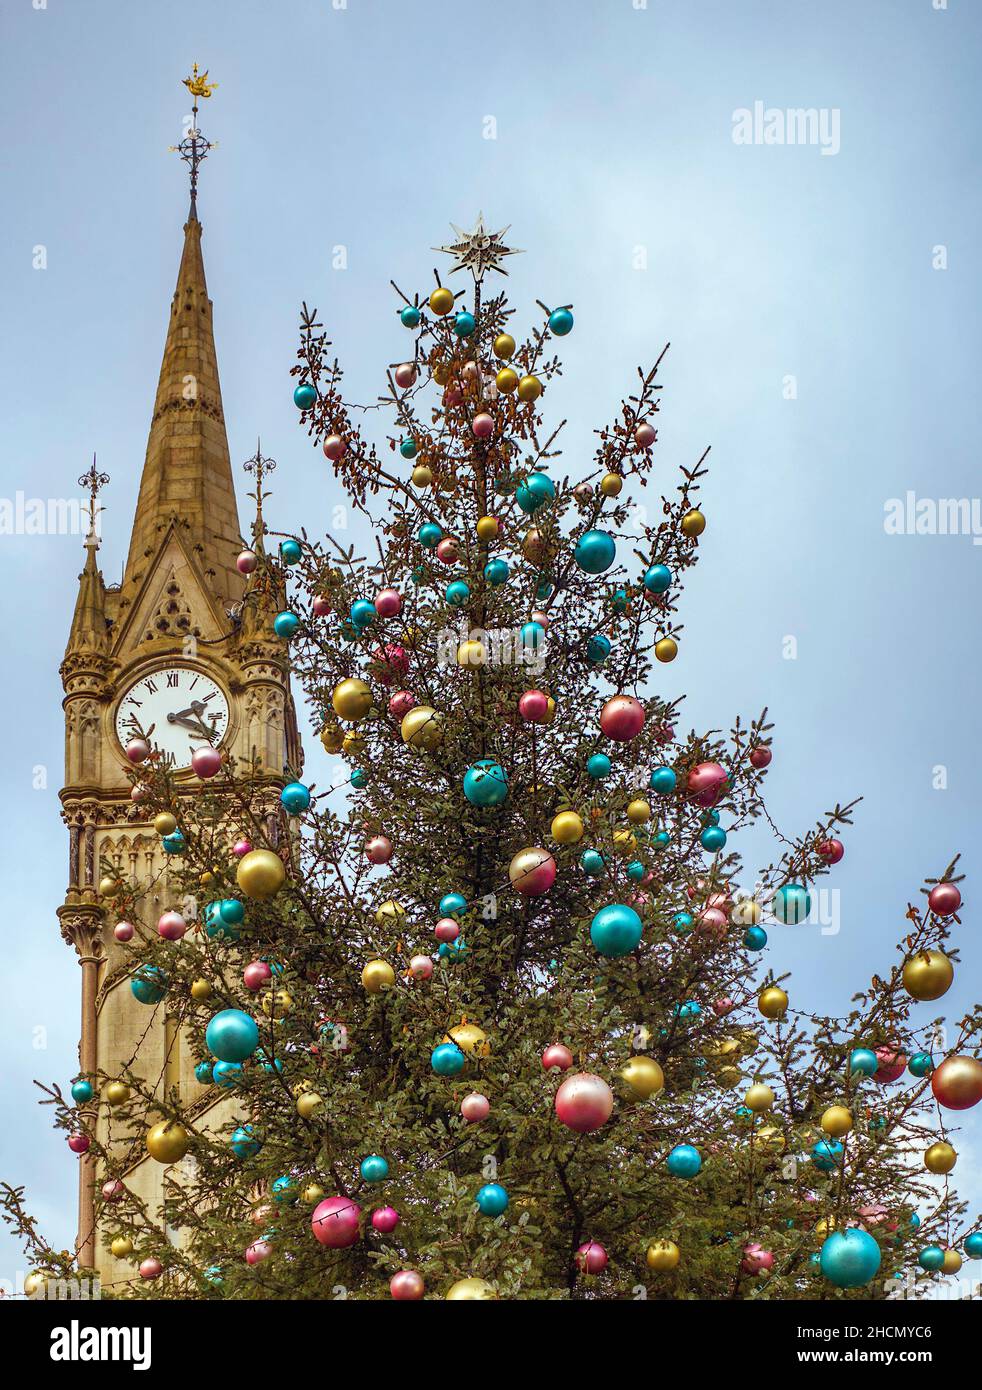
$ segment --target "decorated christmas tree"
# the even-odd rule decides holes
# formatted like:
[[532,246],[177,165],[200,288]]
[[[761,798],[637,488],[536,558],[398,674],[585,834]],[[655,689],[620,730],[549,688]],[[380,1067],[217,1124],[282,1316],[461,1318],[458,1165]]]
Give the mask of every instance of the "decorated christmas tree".
[[[200,1096],[190,1108],[134,1063],[123,1075],[84,1075],[47,1093],[72,1148],[99,1163],[99,1237],[133,1272],[114,1294],[182,1298],[886,1298],[893,1287],[918,1294],[982,1253],[982,1237],[945,1181],[957,1158],[946,1126],[982,1097],[978,1009],[940,1034],[935,1009],[954,976],[949,940],[962,904],[955,863],[926,883],[897,950],[841,1018],[823,1017],[766,968],[767,931],[803,930],[819,883],[841,858],[852,805],[836,806],[799,835],[778,832],[764,802],[773,740],[767,717],[736,719],[728,734],[683,732],[681,702],[659,698],[657,672],[677,654],[683,577],[700,555],[705,455],[680,475],[650,525],[637,512],[656,455],[663,352],[598,437],[583,477],[566,473],[563,425],[544,414],[573,307],[539,304],[526,337],[504,295],[485,291],[511,250],[481,222],[448,248],[469,289],[396,296],[407,347],[372,415],[345,404],[341,371],[315,312],[303,311],[294,396],[302,425],[364,519],[371,546],[268,530],[260,465],[255,528],[238,566],[249,578],[240,623],[287,660],[342,777],[323,787],[294,767],[282,787],[227,754],[203,726],[192,791],[177,783],[149,728],[133,728],[134,792],[166,842],[171,909],[145,921],[120,865],[105,864],[104,898],[136,997],[149,1011],[166,1010],[196,1055]],[[4,1206],[36,1263],[35,1288],[73,1263],[47,1248],[18,1188],[6,1187]],[[164,1210],[151,1210],[126,1188],[127,1163],[146,1150],[169,1170]],[[776,843],[772,863],[745,867],[733,841],[751,824]],[[110,1141],[98,1141],[92,1116],[111,1108]],[[372,444],[361,426],[390,419],[389,438]]]

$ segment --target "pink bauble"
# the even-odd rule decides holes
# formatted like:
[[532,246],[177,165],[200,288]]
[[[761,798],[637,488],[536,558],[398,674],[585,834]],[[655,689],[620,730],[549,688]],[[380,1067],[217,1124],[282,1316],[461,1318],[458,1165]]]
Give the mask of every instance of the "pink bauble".
[[635,442],[641,448],[648,448],[655,442],[656,436],[656,431],[649,422],[642,422],[637,425],[634,434]]
[[874,1080],[883,1083],[893,1082],[903,1074],[908,1064],[908,1058],[893,1045],[886,1045],[876,1049],[876,1054],[879,1064],[877,1070],[874,1074]]
[[175,941],[180,940],[185,934],[187,930],[187,924],[184,918],[177,912],[171,910],[163,913],[158,920],[157,927],[158,933],[164,940]]
[[119,942],[124,943],[129,941],[133,938],[135,929],[133,925],[126,921],[120,921],[114,928],[114,938]]
[[273,1210],[271,1205],[267,1203],[260,1203],[252,1208],[249,1218],[251,1223],[257,1226],[263,1226],[268,1223],[273,1214]]
[[727,916],[720,909],[707,907],[698,914],[695,928],[696,932],[704,932],[718,938],[726,934],[727,924]]
[[192,770],[199,778],[206,779],[213,777],[221,769],[222,759],[220,751],[213,747],[209,746],[199,748],[192,754],[191,763]]
[[346,448],[345,442],[338,434],[331,434],[324,440],[323,447],[324,455],[333,462],[339,460],[343,455]]
[[602,1078],[590,1073],[578,1073],[569,1077],[560,1085],[555,1098],[555,1111],[562,1124],[578,1133],[588,1133],[596,1131],[604,1125],[612,1113],[614,1101],[613,1091]]
[[398,615],[401,610],[402,600],[399,591],[394,588],[390,587],[380,590],[374,601],[374,605],[378,614],[384,618],[390,618]]
[[769,747],[761,745],[753,749],[749,756],[750,763],[756,769],[760,770],[767,767],[770,763],[772,759],[772,752]]
[[600,727],[604,735],[616,741],[629,741],[639,734],[645,722],[645,711],[640,702],[632,696],[620,694],[609,698],[603,706],[600,718]]
[[463,400],[463,392],[461,388],[458,384],[452,384],[447,386],[443,393],[442,399],[444,406],[449,407],[459,406]]
[[942,917],[951,915],[958,911],[961,904],[961,892],[955,883],[943,882],[933,886],[928,895],[928,900],[931,911],[937,915]]
[[674,726],[667,724],[663,724],[655,727],[654,736],[656,743],[663,744],[669,743],[673,740],[675,731]]
[[423,1278],[418,1272],[411,1270],[402,1270],[393,1275],[390,1281],[390,1294],[394,1300],[407,1301],[418,1301],[424,1297],[425,1285]]
[[888,1223],[890,1229],[896,1229],[896,1222],[886,1223],[889,1213],[886,1207],[881,1204],[873,1204],[857,1208],[857,1215],[861,1220],[862,1224],[868,1229]]
[[542,723],[548,715],[548,698],[544,692],[534,689],[525,692],[520,698],[518,704],[519,713],[525,722]]
[[146,799],[149,793],[149,788],[145,785],[141,783],[136,783],[131,787],[130,796],[131,800],[138,803]]
[[272,970],[267,962],[261,960],[250,962],[243,970],[243,982],[246,988],[253,992],[258,992],[272,977]]
[[741,1264],[741,1270],[744,1274],[755,1275],[766,1269],[773,1268],[774,1258],[773,1252],[763,1249],[758,1243],[752,1243],[744,1247],[744,1255]]
[[593,496],[593,487],[591,483],[584,482],[577,485],[574,489],[574,496],[579,503],[585,503]]
[[575,1258],[578,1268],[583,1272],[589,1274],[595,1274],[604,1270],[608,1263],[608,1257],[605,1247],[598,1242],[591,1241],[581,1244],[577,1249]]
[[487,1117],[490,1111],[490,1103],[487,1097],[480,1093],[472,1092],[463,1098],[460,1105],[460,1112],[465,1121],[470,1124],[482,1122]]
[[381,1233],[387,1234],[394,1230],[400,1220],[399,1213],[389,1205],[373,1212],[371,1219],[373,1227]]
[[540,847],[533,847],[520,851],[512,860],[509,867],[509,879],[515,891],[525,896],[538,896],[548,892],[555,882],[557,873],[556,863],[552,855],[547,849]]
[[422,954],[412,956],[409,963],[409,970],[414,979],[427,980],[432,977],[434,966],[432,957]]
[[375,835],[366,843],[365,852],[369,862],[375,865],[387,864],[391,859],[393,852],[392,841],[383,835]]
[[411,692],[403,690],[394,693],[390,698],[388,704],[389,713],[395,718],[402,719],[416,704],[416,698]]
[[237,857],[242,857],[249,853],[252,848],[251,843],[248,839],[242,838],[235,842],[232,849],[232,853]]
[[258,565],[258,556],[252,550],[246,549],[240,552],[236,560],[236,567],[239,573],[244,575],[248,575],[254,572]]
[[115,1203],[123,1200],[126,1194],[126,1190],[122,1182],[118,1179],[110,1179],[103,1184],[102,1191],[102,1196],[105,1201]]
[[472,424],[472,428],[474,436],[479,439],[487,439],[492,435],[494,428],[494,422],[493,417],[489,414],[482,412],[474,417]]
[[260,1263],[268,1257],[272,1252],[272,1246],[267,1240],[257,1240],[248,1246],[245,1252],[245,1257],[246,1261],[250,1266],[254,1266]]
[[569,1048],[559,1042],[550,1045],[543,1051],[541,1059],[543,1068],[548,1072],[554,1068],[564,1073],[573,1065],[573,1055]]
[[438,921],[434,929],[434,933],[438,940],[444,943],[449,943],[455,941],[460,934],[460,925],[452,918],[445,918]]
[[330,1248],[347,1248],[358,1240],[361,1208],[348,1197],[336,1196],[322,1200],[314,1210],[311,1220],[312,1231],[319,1242]]
[[124,751],[128,760],[132,763],[137,764],[144,762],[150,755],[151,751],[149,743],[144,738],[136,738],[128,742]]
[[451,537],[444,537],[436,547],[436,556],[443,564],[450,565],[457,563],[459,556],[459,547],[457,541]]
[[81,1155],[87,1152],[90,1146],[90,1140],[88,1136],[83,1134],[72,1134],[68,1140],[68,1145],[71,1151],[77,1155]]
[[827,865],[833,865],[840,862],[844,854],[844,847],[841,841],[837,839],[827,839],[818,846],[818,853]]
[[401,389],[407,389],[415,383],[417,375],[416,367],[412,362],[401,364],[395,368],[394,378],[397,386]]
[[163,1267],[160,1261],[154,1257],[149,1257],[141,1262],[139,1269],[140,1277],[146,1280],[152,1280],[157,1278],[163,1273]]
[[391,643],[377,649],[373,653],[373,657],[383,668],[380,675],[384,683],[390,685],[405,677],[409,669],[410,660],[408,652],[400,645]]
[[725,996],[715,1000],[712,1006],[717,1016],[721,1017],[725,1016],[735,1008],[735,1002],[730,998]]
[[330,600],[326,595],[318,594],[313,598],[312,605],[312,610],[315,616],[319,617],[326,616],[332,611],[332,605]]
[[530,616],[530,621],[537,623],[548,631],[549,623],[549,616],[544,610],[533,610]]
[[707,808],[712,807],[720,798],[723,793],[727,779],[727,771],[717,762],[703,762],[693,767],[688,774],[687,785],[687,794],[701,806]]

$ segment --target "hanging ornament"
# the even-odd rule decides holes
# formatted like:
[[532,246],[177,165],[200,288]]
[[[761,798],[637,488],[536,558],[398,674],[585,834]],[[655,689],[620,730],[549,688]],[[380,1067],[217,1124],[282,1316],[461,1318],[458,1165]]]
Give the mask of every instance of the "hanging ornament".
[[504,1187],[497,1183],[490,1183],[481,1187],[476,1194],[476,1204],[481,1214],[494,1218],[502,1214],[507,1208],[509,1201],[508,1193]]
[[286,873],[283,861],[271,850],[260,849],[247,851],[240,860],[236,872],[236,880],[239,887],[247,897],[262,901],[273,897],[285,882]]
[[514,856],[509,865],[509,880],[515,891],[525,896],[539,896],[547,892],[554,884],[557,872],[556,862],[548,850],[540,847],[531,847],[523,850]]
[[190,1146],[190,1135],[183,1125],[173,1121],[164,1121],[150,1128],[146,1138],[146,1146],[150,1156],[160,1163],[167,1165],[179,1162],[186,1154]]
[[957,912],[961,904],[961,893],[956,884],[948,882],[941,882],[933,886],[928,895],[929,907],[934,914],[941,917],[951,916]]
[[446,1076],[458,1075],[464,1068],[466,1060],[464,1053],[455,1043],[440,1043],[431,1053],[431,1068],[437,1075]]
[[431,707],[423,705],[415,705],[401,718],[400,731],[403,742],[414,748],[429,752],[433,751],[441,745],[443,737],[443,725],[442,716]]
[[777,920],[787,925],[796,925],[807,920],[811,910],[811,901],[809,892],[799,884],[789,883],[778,889],[771,902],[771,911]]
[[694,539],[704,532],[706,524],[706,519],[699,509],[691,509],[682,517],[680,525],[683,533],[687,538]]
[[369,994],[374,994],[391,987],[395,984],[395,973],[392,967],[386,960],[376,959],[369,962],[364,966],[361,976],[362,985]]
[[303,383],[296,386],[293,396],[294,402],[298,409],[304,411],[311,408],[317,399],[317,393],[315,387],[308,383]]
[[258,566],[258,556],[254,551],[247,549],[240,552],[236,560],[236,567],[238,572],[243,575],[248,575],[253,573]]
[[920,1002],[934,1001],[946,994],[953,980],[954,972],[951,962],[941,951],[924,949],[909,958],[903,966],[902,979],[905,990],[914,999]]
[[631,1057],[621,1070],[620,1075],[634,1093],[642,1099],[647,1099],[661,1091],[664,1085],[664,1074],[662,1068],[655,1059],[640,1054]]
[[552,837],[559,845],[566,845],[578,843],[584,834],[584,826],[581,818],[575,811],[564,811],[557,814],[552,821],[550,831]]
[[788,1006],[789,1000],[787,993],[778,986],[773,985],[764,989],[758,997],[758,1009],[762,1016],[771,1020],[778,1020],[784,1017]]
[[280,802],[289,815],[298,816],[308,809],[311,803],[311,795],[309,789],[303,784],[299,782],[293,782],[286,785],[282,790],[280,796]]
[[365,852],[369,862],[375,865],[383,865],[389,862],[394,851],[391,840],[383,835],[375,835],[366,843]]
[[184,918],[175,911],[167,911],[162,914],[158,920],[157,927],[158,934],[165,940],[174,941],[180,940],[187,931],[187,924]]
[[314,1210],[311,1217],[311,1228],[315,1237],[322,1245],[332,1249],[347,1248],[358,1240],[361,1208],[348,1197],[336,1196],[321,1201]]
[[626,742],[636,737],[641,731],[645,722],[645,710],[641,702],[631,696],[620,694],[612,697],[605,702],[600,717],[600,729],[605,736],[619,742]]
[[924,1154],[924,1163],[929,1172],[936,1174],[948,1174],[954,1167],[957,1160],[957,1153],[950,1144],[944,1141],[939,1141],[929,1147]]
[[877,1067],[874,1078],[878,1083],[889,1083],[898,1080],[907,1067],[907,1058],[895,1045],[885,1045],[876,1049]]
[[563,1081],[556,1093],[554,1104],[557,1116],[562,1124],[578,1133],[591,1133],[601,1128],[609,1118],[613,1110],[614,1100],[613,1092],[603,1079],[591,1073],[576,1073]]
[[210,746],[196,749],[191,758],[191,767],[196,776],[204,780],[211,778],[219,772],[222,764],[222,756],[219,749]]
[[617,958],[628,954],[636,949],[642,939],[643,927],[641,918],[633,908],[624,904],[611,904],[597,912],[592,920],[590,930],[591,939],[600,956]]
[[473,1277],[469,1277],[456,1281],[446,1293],[446,1301],[484,1301],[497,1299],[497,1294],[492,1285],[483,1279]]
[[851,1113],[846,1107],[839,1105],[829,1107],[823,1112],[820,1122],[822,1129],[833,1138],[840,1138],[851,1131],[853,1124],[853,1118]]
[[575,1263],[580,1271],[587,1274],[596,1274],[602,1272],[608,1265],[608,1255],[604,1245],[594,1241],[588,1241],[579,1246],[575,1255]]
[[559,1043],[550,1044],[543,1052],[541,1059],[543,1068],[548,1072],[554,1070],[565,1073],[573,1064],[573,1055],[569,1048]]
[[594,529],[584,532],[578,540],[574,553],[575,564],[588,574],[598,574],[607,570],[613,563],[616,552],[616,546],[613,537],[606,532]]
[[501,765],[492,759],[485,758],[477,761],[468,768],[463,779],[463,789],[465,797],[471,804],[482,807],[492,807],[501,805],[506,799],[508,792],[508,784],[506,775]]
[[700,1153],[692,1144],[682,1144],[674,1147],[667,1157],[666,1165],[670,1174],[676,1177],[689,1179],[699,1174],[702,1166],[702,1159]]
[[477,1092],[472,1092],[463,1098],[460,1105],[460,1112],[465,1121],[469,1124],[479,1123],[486,1119],[490,1111],[490,1103],[487,1097]]
[[931,1081],[931,1089],[938,1103],[948,1110],[964,1110],[976,1105],[982,1098],[982,1061],[969,1056],[952,1056],[947,1058],[934,1069]]
[[259,1030],[254,1020],[243,1011],[235,1009],[225,1009],[214,1015],[207,1026],[205,1036],[206,1045],[213,1056],[219,1061],[240,1063],[250,1057],[259,1045]]
[[835,1232],[824,1241],[820,1253],[820,1264],[823,1275],[837,1287],[847,1289],[860,1287],[870,1282],[880,1268],[881,1252],[877,1241],[867,1232],[859,1228],[849,1228],[841,1232]]

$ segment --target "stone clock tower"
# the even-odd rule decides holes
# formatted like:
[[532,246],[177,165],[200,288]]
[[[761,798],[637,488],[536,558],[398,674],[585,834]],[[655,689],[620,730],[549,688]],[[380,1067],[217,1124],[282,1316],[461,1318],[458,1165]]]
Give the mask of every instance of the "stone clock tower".
[[[152,740],[172,756],[189,791],[200,785],[188,767],[203,727],[238,759],[259,758],[272,786],[283,781],[287,766],[298,772],[302,758],[283,642],[270,629],[276,602],[238,574],[235,557],[243,547],[233,483],[194,191],[199,154],[197,144],[192,168],[192,201],[169,319],[133,527],[121,583],[106,585],[97,566],[98,538],[90,533],[61,676],[65,693],[65,785],[60,797],[69,839],[69,880],[64,904],[58,911],[62,936],[77,952],[81,968],[80,1071],[94,1079],[113,1078],[130,1064],[158,1094],[175,1087],[193,1117],[217,1102],[214,1089],[196,1083],[190,1051],[164,1004],[151,1009],[133,999],[124,949],[115,942],[113,905],[99,895],[101,867],[111,861],[123,878],[140,884],[139,921],[152,931],[160,913],[180,900],[169,892],[166,855],[133,799],[123,750],[130,713],[157,725]],[[142,1135],[110,1123],[101,1104],[97,1131],[121,1161],[125,1185],[153,1210],[162,1198],[164,1168],[147,1158]],[[116,1261],[104,1250],[96,1220],[97,1172],[93,1157],[81,1161],[78,1264],[97,1268],[105,1286],[135,1277],[132,1264]],[[99,478],[92,469],[93,515]]]

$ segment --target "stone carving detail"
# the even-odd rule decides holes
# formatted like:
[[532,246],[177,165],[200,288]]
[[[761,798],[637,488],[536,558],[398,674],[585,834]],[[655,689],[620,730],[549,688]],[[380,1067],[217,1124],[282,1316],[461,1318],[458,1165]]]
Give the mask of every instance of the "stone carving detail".
[[189,635],[200,636],[200,628],[194,624],[191,607],[183,593],[173,569],[165,585],[163,596],[145,631],[143,640],[148,641],[162,637],[184,637]]

